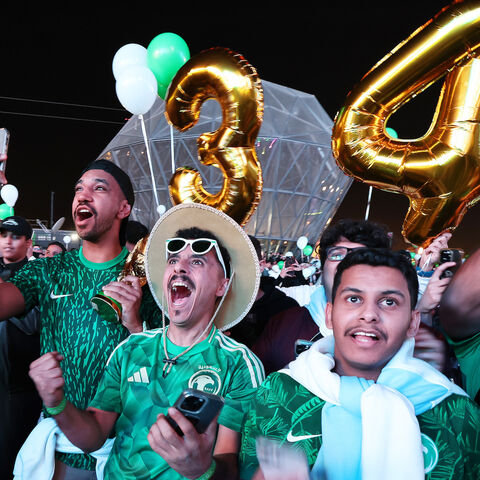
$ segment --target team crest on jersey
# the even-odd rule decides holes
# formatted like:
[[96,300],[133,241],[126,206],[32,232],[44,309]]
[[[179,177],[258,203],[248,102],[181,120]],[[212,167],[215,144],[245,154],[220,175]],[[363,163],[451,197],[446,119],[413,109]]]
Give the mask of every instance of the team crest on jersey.
[[439,454],[436,446],[432,439],[426,435],[422,433],[421,436],[422,447],[424,459],[425,473],[426,474],[430,472],[434,469],[438,462]]
[[221,379],[217,372],[210,368],[202,368],[190,377],[188,384],[189,388],[197,389],[203,391],[207,393],[216,394],[220,391],[221,385]]

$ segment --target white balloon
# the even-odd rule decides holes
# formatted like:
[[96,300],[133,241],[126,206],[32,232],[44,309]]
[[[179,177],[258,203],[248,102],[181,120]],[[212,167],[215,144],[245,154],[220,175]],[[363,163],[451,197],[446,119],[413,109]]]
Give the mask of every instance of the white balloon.
[[303,250],[306,246],[308,243],[308,239],[306,236],[302,236],[298,238],[297,243],[297,247],[301,250]]
[[305,279],[309,279],[308,278],[315,273],[316,269],[315,267],[311,266],[302,270],[302,273]]
[[116,93],[119,100],[124,108],[133,114],[139,115],[148,112],[153,105],[157,97],[157,81],[152,71],[146,67],[137,66],[126,69],[118,79],[116,83]]
[[294,254],[290,251],[289,251],[285,253],[285,257],[292,257],[293,255]]
[[125,45],[118,50],[113,58],[112,67],[113,74],[116,80],[118,80],[122,73],[126,70],[132,67],[139,66],[147,67],[147,49],[139,44],[131,43],[126,45]]
[[15,186],[10,184],[5,184],[1,190],[0,194],[5,203],[10,207],[14,207],[15,204],[18,198],[18,190]]
[[165,213],[166,209],[165,205],[158,205],[157,210],[157,211],[159,215],[163,215]]
[[63,242],[68,245],[71,241],[71,237],[68,235],[67,235],[63,237]]

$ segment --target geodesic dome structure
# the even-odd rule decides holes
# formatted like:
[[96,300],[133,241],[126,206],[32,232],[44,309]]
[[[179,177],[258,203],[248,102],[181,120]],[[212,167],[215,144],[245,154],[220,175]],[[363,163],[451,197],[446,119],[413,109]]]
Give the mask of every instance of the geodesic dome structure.
[[[274,253],[293,249],[299,236],[306,236],[313,245],[331,220],[353,181],[339,169],[331,152],[331,134],[333,123],[315,96],[266,81],[262,81],[264,93],[264,119],[257,140],[256,149],[263,173],[263,191],[262,198],[256,210],[244,228],[247,233],[258,238],[262,244],[265,252]],[[164,102],[159,97],[150,111],[143,116],[152,164],[153,177],[150,169],[141,120],[137,115],[133,116],[107,146],[98,157],[109,159],[122,168],[131,176],[136,198],[131,218],[141,222],[151,229],[159,217],[156,208],[155,187],[159,205],[172,206],[168,191],[168,185],[175,168],[182,166],[194,167],[201,173],[204,187],[212,193],[218,192],[224,182],[220,169],[202,165],[197,158],[197,137],[203,133],[216,130],[221,124],[222,114],[219,104],[211,99],[203,104],[199,121],[189,130],[181,133],[169,125],[164,116]]]

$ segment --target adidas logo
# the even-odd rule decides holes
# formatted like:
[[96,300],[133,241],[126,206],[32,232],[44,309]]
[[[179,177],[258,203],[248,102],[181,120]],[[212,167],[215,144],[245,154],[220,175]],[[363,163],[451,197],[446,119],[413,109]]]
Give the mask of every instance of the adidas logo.
[[128,377],[127,381],[129,382],[140,383],[144,383],[148,384],[149,380],[147,372],[146,367],[142,367],[139,371],[135,372],[132,376]]

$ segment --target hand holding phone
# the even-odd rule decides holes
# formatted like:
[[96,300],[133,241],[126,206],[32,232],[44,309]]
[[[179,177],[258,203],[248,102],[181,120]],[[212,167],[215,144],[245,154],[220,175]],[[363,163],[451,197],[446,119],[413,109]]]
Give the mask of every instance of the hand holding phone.
[[[212,454],[217,437],[217,424],[213,420],[217,415],[224,403],[222,398],[215,395],[211,395],[202,391],[186,389],[175,402],[174,407],[169,409],[172,415],[184,429],[185,435],[171,416],[159,415],[156,422],[152,426],[147,437],[152,450],[162,457],[170,467],[184,477],[189,478],[198,478],[206,472],[212,464]],[[165,419],[174,427],[178,434],[173,433],[172,429],[165,423]],[[189,420],[201,435],[196,435],[189,424]]]
[[461,265],[462,263],[463,251],[458,249],[442,249],[440,253],[440,263],[455,262],[456,266],[448,268],[443,272],[440,278],[452,277]]
[[[195,427],[197,433],[204,433],[207,428],[223,407],[224,401],[221,397],[198,390],[192,389],[186,389],[181,394],[173,406],[183,414]],[[179,436],[183,436],[184,434],[175,421],[167,414],[166,419]]]

